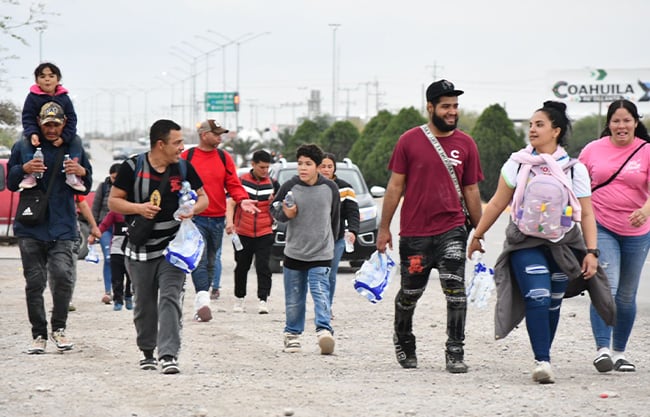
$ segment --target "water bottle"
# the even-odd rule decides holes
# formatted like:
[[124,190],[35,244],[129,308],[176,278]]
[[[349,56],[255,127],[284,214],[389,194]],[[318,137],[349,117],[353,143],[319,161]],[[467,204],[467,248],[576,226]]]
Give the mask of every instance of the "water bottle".
[[352,233],[348,230],[346,229],[344,234],[345,248],[345,252],[350,253],[354,252],[354,244],[352,241]]
[[186,216],[192,214],[194,206],[198,197],[195,191],[191,189],[191,184],[187,181],[183,181],[181,190],[179,192],[179,207],[174,213],[174,218],[179,221],[181,220],[181,216]]
[[[40,147],[37,147],[35,152],[33,156],[33,159],[38,159],[43,160],[44,158],[44,156]],[[43,178],[43,172],[37,172],[33,173],[34,178],[39,179]]]
[[94,248],[98,245],[87,244],[88,249],[88,253],[84,259],[86,262],[95,263],[95,264],[99,263],[99,258],[98,251]]
[[243,248],[240,238],[237,233],[233,233],[232,236],[232,241],[236,251],[241,251]]
[[285,203],[287,208],[291,208],[295,206],[295,198],[291,190],[286,195],[284,201]]

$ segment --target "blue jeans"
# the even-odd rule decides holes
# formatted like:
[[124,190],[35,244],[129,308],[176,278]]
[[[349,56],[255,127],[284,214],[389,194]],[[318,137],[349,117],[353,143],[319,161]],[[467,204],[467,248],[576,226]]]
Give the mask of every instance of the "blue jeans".
[[524,298],[526,311],[525,316],[527,330],[536,361],[550,361],[550,351],[559,321],[561,304],[568,284],[568,276],[561,271],[545,247],[538,247],[513,251],[510,256],[510,263],[521,293]]
[[110,248],[113,234],[111,230],[106,230],[101,236],[99,241],[101,248],[104,260],[103,265],[103,269],[104,287],[105,293],[110,294],[112,286],[112,278],[110,258]]
[[222,271],[222,264],[221,260],[222,250],[222,246],[220,246],[218,250],[216,255],[214,275],[212,285],[212,289],[219,289],[220,287],[220,283]]
[[344,251],[345,249],[345,240],[343,238],[335,241],[334,252],[334,256],[332,260],[332,265],[331,270],[329,274],[330,292],[329,296],[330,306],[334,305],[333,304],[333,300],[336,286],[336,279],[338,267]]
[[306,303],[306,298],[308,287],[314,303],[316,331],[326,329],[333,332],[330,324],[331,314],[331,307],[329,303],[329,267],[314,267],[307,270],[295,270],[284,267],[285,306],[286,316],[285,333],[298,334],[303,333],[305,325]]
[[[194,286],[196,292],[203,291],[209,291],[211,283],[216,279],[216,273],[217,255],[220,251],[222,243],[225,221],[225,217],[216,217],[194,216],[193,221],[203,236],[205,243],[203,255],[197,267],[192,273],[192,279]],[[219,258],[219,278],[220,280],[221,267],[221,263]]]
[[598,246],[601,251],[599,263],[606,273],[608,277],[611,290],[616,306],[616,323],[614,327],[607,326],[592,305],[590,311],[591,325],[597,348],[609,347],[613,334],[613,342],[611,346],[614,350],[621,352],[625,350],[636,316],[636,297],[639,285],[642,269],[646,259],[650,243],[650,234],[638,236],[625,236],[619,235],[597,224],[598,238]]

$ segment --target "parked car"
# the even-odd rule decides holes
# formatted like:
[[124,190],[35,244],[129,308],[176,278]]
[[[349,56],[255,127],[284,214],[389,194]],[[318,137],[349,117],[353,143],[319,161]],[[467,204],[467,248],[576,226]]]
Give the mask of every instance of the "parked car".
[[119,161],[128,159],[130,156],[149,151],[150,147],[148,146],[144,147],[143,145],[138,147],[123,147],[115,149],[112,153],[112,157],[114,161]]
[[[4,242],[15,243],[16,239],[13,234],[13,224],[19,199],[19,192],[12,192],[6,187],[7,169],[7,165],[8,159],[0,159],[0,241]],[[82,216],[78,216],[80,229],[82,237],[82,242],[78,259],[84,259],[88,251],[87,244],[87,240],[90,228],[88,224]],[[91,191],[86,197],[86,201],[91,208],[92,206],[95,192]]]
[[[356,268],[360,267],[363,262],[368,259],[376,249],[376,242],[378,226],[377,206],[373,198],[382,198],[385,192],[385,187],[375,186],[369,191],[360,169],[348,158],[337,164],[336,175],[350,184],[355,191],[360,213],[360,230],[354,245],[354,252],[343,252],[342,260],[349,261],[351,267]],[[276,272],[282,272],[281,263],[285,242],[285,236],[286,224],[277,222],[274,232],[274,241],[270,261],[271,271]],[[273,164],[270,170],[270,176],[281,184],[297,174],[297,163],[280,159],[277,163]]]

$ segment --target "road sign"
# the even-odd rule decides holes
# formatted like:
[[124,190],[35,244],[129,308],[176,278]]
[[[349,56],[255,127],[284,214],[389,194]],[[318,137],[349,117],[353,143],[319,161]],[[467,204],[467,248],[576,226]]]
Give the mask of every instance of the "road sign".
[[205,112],[233,112],[238,111],[239,103],[239,96],[238,92],[205,92]]

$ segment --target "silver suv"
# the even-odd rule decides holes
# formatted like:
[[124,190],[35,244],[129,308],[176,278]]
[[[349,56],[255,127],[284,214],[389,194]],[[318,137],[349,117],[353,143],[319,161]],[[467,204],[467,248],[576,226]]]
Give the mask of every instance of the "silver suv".
[[[360,227],[353,253],[343,252],[342,260],[349,261],[351,267],[358,268],[375,250],[378,225],[377,208],[374,198],[382,198],[385,192],[385,188],[378,186],[373,186],[369,192],[362,174],[358,168],[348,157],[337,163],[336,175],[350,184],[354,189],[359,207],[360,215]],[[282,272],[281,263],[285,242],[285,233],[286,225],[282,223],[277,223],[274,232],[274,241],[270,261],[271,271],[277,273]],[[288,162],[284,159],[281,159],[270,167],[270,177],[277,181],[280,185],[297,174],[297,162]]]

